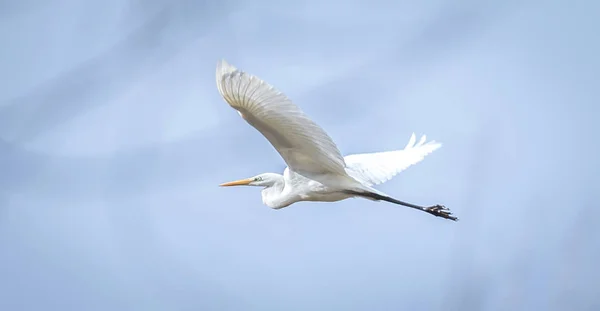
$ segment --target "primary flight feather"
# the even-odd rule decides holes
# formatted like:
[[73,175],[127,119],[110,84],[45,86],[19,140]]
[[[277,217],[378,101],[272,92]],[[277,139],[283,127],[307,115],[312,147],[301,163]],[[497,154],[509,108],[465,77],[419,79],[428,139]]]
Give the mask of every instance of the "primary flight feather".
[[443,204],[426,207],[397,200],[371,187],[389,180],[406,168],[423,160],[425,156],[442,146],[434,141],[427,142],[424,134],[417,143],[414,132],[405,148],[401,150],[373,153],[356,154],[343,157],[338,148],[329,135],[286,96],[269,84],[255,76],[240,70],[223,60],[217,63],[216,78],[218,91],[228,104],[239,113],[242,118],[261,133],[274,147],[288,166],[282,174],[266,173],[249,178],[221,184],[221,186],[232,186],[243,185],[263,187],[262,194],[263,203],[272,208],[279,209],[300,201],[316,201],[329,202],[338,201],[353,197],[359,197],[377,201],[381,200],[417,209],[439,217],[458,220]]

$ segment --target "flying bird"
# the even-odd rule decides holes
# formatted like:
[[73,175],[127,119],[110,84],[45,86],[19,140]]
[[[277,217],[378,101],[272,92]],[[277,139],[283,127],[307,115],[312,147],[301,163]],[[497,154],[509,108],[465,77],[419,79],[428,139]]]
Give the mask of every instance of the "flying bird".
[[424,134],[417,143],[414,132],[404,149],[384,152],[356,154],[343,157],[338,148],[329,135],[285,95],[258,77],[238,69],[224,60],[219,60],[216,70],[216,79],[218,91],[227,103],[248,123],[261,133],[272,145],[284,160],[288,167],[284,170],[283,175],[274,173],[265,173],[245,179],[224,183],[219,186],[253,186],[262,187],[262,202],[273,209],[280,209],[301,201],[333,202],[351,198],[363,198],[375,201],[385,201],[419,210],[440,217],[452,220],[459,220],[444,205],[422,206],[400,201],[372,187],[387,181],[410,166],[419,162],[427,155],[441,147],[440,143],[433,141],[427,142]]

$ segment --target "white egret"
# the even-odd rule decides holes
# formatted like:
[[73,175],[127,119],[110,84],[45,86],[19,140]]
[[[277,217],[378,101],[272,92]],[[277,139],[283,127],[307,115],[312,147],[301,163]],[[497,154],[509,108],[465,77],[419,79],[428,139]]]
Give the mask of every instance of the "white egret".
[[266,82],[229,64],[224,59],[217,63],[216,78],[218,90],[227,103],[240,114],[242,118],[264,135],[281,156],[288,166],[282,174],[266,173],[249,178],[221,184],[220,186],[237,186],[242,185],[263,187],[262,198],[264,204],[274,209],[280,209],[300,201],[311,201],[332,202],[354,197],[364,198],[375,201],[381,200],[417,209],[439,217],[454,220],[458,220],[443,204],[426,207],[399,201],[371,187],[383,183],[408,167],[421,161],[427,155],[442,146],[434,141],[427,142],[424,134],[417,143],[414,132],[404,149],[385,152],[358,154],[342,156],[336,145],[324,130],[314,122],[282,93]]

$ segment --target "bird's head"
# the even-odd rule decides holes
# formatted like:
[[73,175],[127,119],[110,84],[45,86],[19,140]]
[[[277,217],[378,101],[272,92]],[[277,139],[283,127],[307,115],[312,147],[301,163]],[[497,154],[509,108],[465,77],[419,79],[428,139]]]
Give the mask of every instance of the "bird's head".
[[269,187],[274,185],[278,182],[283,180],[283,177],[281,175],[273,173],[262,173],[264,174],[257,175],[253,177],[225,183],[218,185],[222,187],[235,186],[248,186]]

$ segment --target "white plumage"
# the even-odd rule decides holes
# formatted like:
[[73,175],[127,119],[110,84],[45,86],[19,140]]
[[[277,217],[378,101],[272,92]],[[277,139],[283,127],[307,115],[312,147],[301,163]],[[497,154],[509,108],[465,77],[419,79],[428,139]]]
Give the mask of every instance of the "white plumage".
[[400,150],[373,153],[357,154],[349,155],[344,158],[347,166],[347,170],[348,174],[366,185],[370,186],[383,183],[391,179],[396,175],[410,166],[422,161],[424,157],[441,147],[441,143],[433,141],[426,142],[426,135],[421,136],[420,142],[416,143],[416,137],[414,132],[404,149]]
[[217,63],[216,78],[218,91],[229,105],[239,113],[241,117],[260,132],[273,146],[288,165],[283,174],[267,173],[253,177],[223,184],[221,186],[247,185],[264,187],[262,192],[263,202],[270,207],[277,209],[285,207],[299,201],[315,201],[332,202],[354,197],[360,197],[376,201],[381,200],[418,209],[440,217],[457,220],[448,209],[441,205],[425,207],[404,202],[395,199],[371,187],[389,180],[405,169],[423,160],[425,156],[442,146],[434,141],[426,142],[426,135],[422,136],[417,144],[414,132],[404,149],[392,151],[349,155],[343,158],[338,148],[329,135],[313,121],[285,95],[261,79],[236,68],[222,60]]
[[220,61],[217,67],[217,85],[221,94],[229,105],[238,111],[241,116],[264,135],[280,154],[292,170],[299,173],[321,173],[332,172],[344,175],[344,160],[336,145],[328,135],[302,111],[283,94],[275,89],[270,85],[258,78],[238,70],[224,61]]

